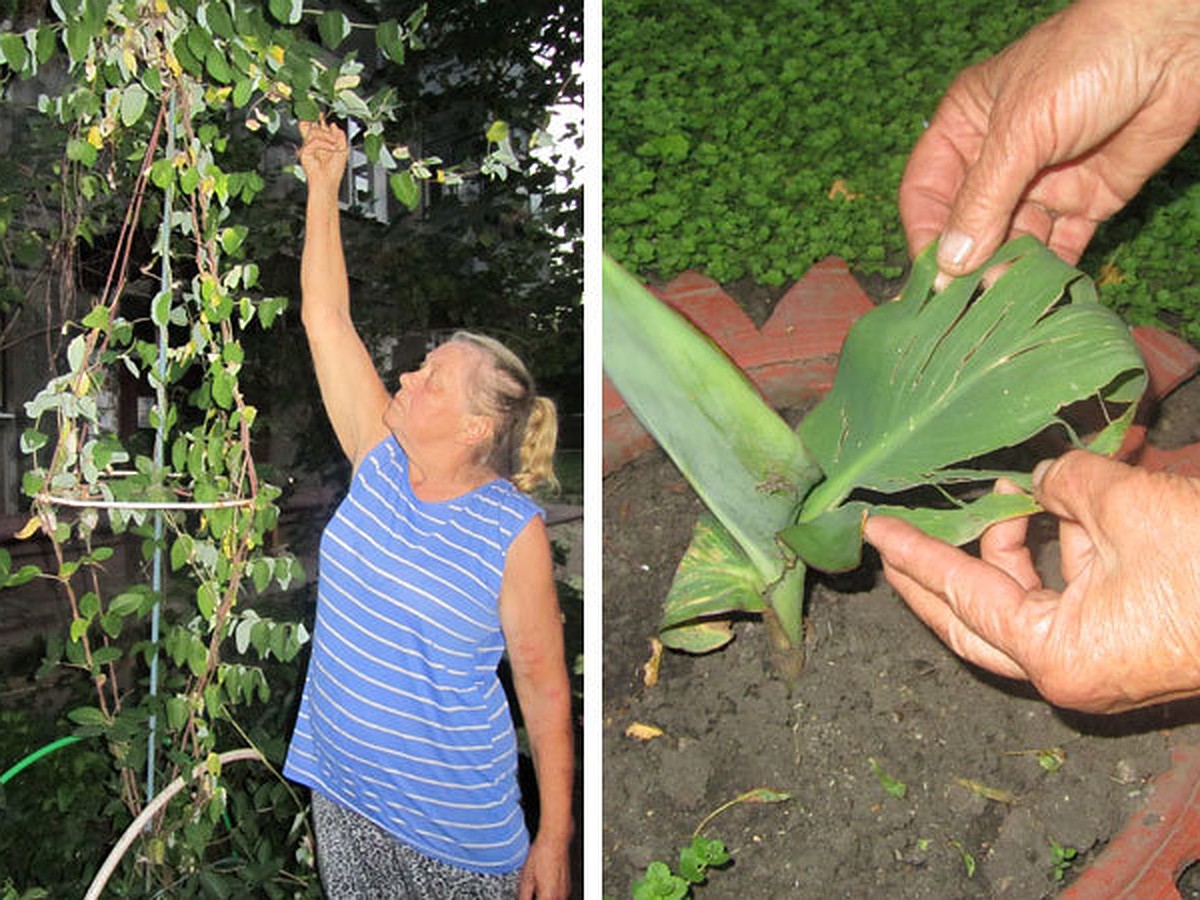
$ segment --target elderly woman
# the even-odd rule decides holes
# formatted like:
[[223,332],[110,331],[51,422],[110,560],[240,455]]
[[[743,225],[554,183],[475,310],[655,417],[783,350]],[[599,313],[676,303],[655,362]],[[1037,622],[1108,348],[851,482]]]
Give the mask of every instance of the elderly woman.
[[[540,508],[521,492],[554,477],[551,465],[556,425],[553,403],[538,396],[525,366],[497,341],[463,332],[428,354],[419,370],[401,375],[399,390],[389,396],[350,318],[348,283],[339,231],[338,191],[347,156],[346,136],[335,125],[303,123],[300,160],[309,183],[301,273],[303,319],[326,412],[355,471],[350,489],[326,528],[321,542],[317,616],[309,671],[284,773],[312,789],[319,872],[328,897],[562,898],[568,896],[573,753],[569,687],[549,543]],[[525,827],[517,782],[517,745],[507,701],[495,670],[506,650],[530,743],[540,800],[540,824],[532,845]]]

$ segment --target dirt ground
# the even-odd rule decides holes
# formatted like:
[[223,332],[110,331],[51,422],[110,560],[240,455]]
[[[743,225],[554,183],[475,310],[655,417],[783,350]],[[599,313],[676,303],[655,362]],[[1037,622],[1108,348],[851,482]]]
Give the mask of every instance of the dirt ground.
[[[789,794],[791,799],[773,804],[736,804],[713,818],[703,833],[725,841],[733,863],[711,875],[695,896],[747,900],[784,897],[1029,898],[1053,896],[1092,860],[1146,798],[1148,781],[1167,767],[1171,747],[1200,738],[1200,704],[1177,704],[1114,717],[1085,716],[1053,708],[1025,687],[983,673],[959,661],[913,616],[881,577],[876,557],[850,576],[816,578],[808,600],[807,666],[792,692],[770,670],[764,626],[754,619],[737,624],[735,640],[721,652],[697,657],[667,652],[657,685],[645,687],[641,678],[662,603],[702,505],[664,454],[656,450],[607,478],[604,485],[603,786],[603,893],[623,899],[653,859],[677,867],[679,851],[706,815],[746,791],[762,787]],[[1177,390],[1162,406],[1151,439],[1162,447],[1196,441],[1200,415],[1200,381]],[[1040,523],[1039,565],[1053,569],[1056,550],[1050,528]],[[908,788],[902,799],[886,792],[871,763]],[[662,729],[662,737],[640,741],[625,734],[634,722]],[[1056,868],[1055,844],[1078,854]]]

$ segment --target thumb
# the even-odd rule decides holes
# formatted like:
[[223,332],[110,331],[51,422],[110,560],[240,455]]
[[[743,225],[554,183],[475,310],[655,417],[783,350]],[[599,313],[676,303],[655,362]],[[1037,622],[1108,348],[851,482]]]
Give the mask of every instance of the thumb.
[[1035,468],[1032,476],[1035,500],[1045,509],[1062,519],[1078,522],[1089,534],[1096,535],[1103,533],[1104,499],[1115,483],[1124,480],[1137,470],[1127,465],[1089,451],[1074,450],[1055,460],[1043,461]]

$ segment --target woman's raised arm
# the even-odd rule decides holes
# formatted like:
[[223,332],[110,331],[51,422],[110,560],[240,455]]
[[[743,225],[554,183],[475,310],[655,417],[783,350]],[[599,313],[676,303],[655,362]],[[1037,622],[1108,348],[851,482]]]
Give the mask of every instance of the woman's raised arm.
[[340,234],[338,191],[346,165],[348,150],[345,135],[338,126],[302,122],[300,127],[304,141],[298,155],[308,183],[304,245],[301,265],[302,317],[324,405],[342,449],[354,465],[387,431],[381,419],[390,397],[351,319],[348,280]]

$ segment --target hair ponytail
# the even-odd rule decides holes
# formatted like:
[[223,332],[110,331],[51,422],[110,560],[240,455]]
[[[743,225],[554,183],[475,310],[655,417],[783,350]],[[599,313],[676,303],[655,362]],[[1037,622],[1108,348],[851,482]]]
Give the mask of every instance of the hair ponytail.
[[540,484],[546,484],[556,493],[560,486],[554,471],[553,464],[557,440],[557,413],[554,403],[546,397],[540,396],[534,398],[531,411],[526,422],[518,453],[518,467],[511,480],[520,490],[528,492]]

